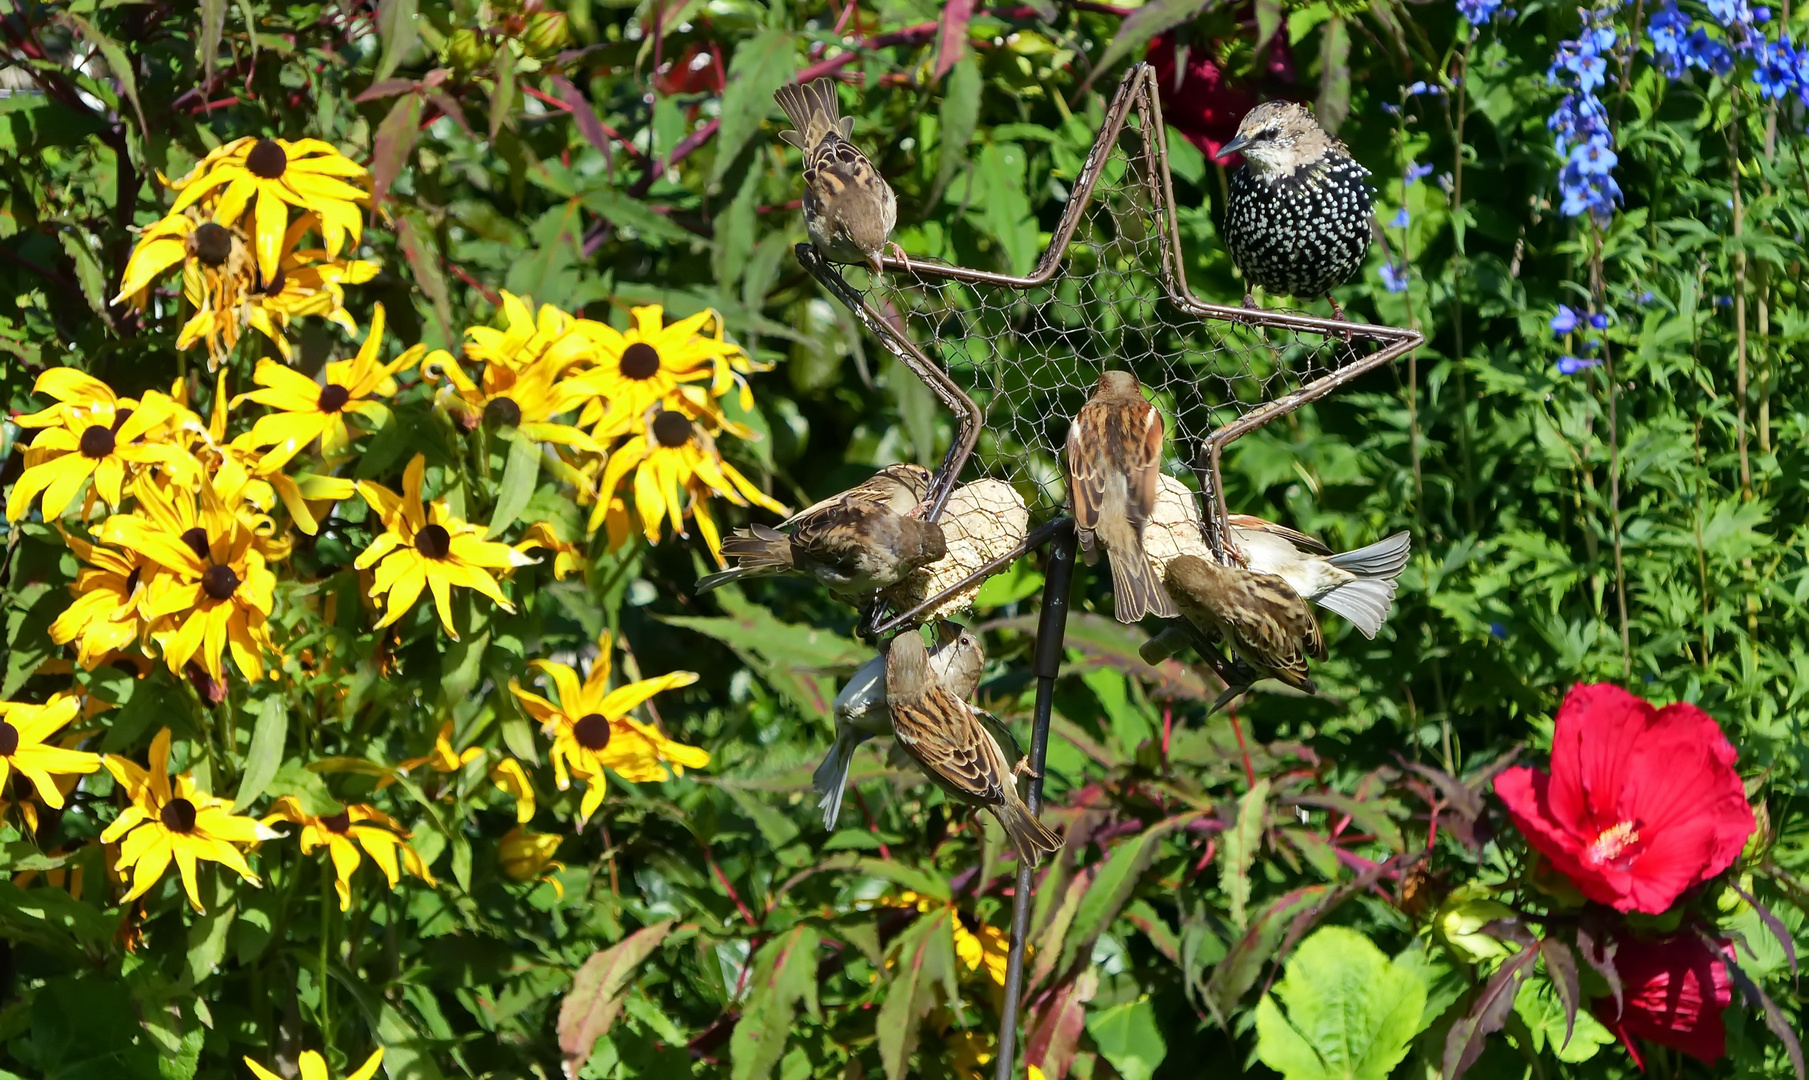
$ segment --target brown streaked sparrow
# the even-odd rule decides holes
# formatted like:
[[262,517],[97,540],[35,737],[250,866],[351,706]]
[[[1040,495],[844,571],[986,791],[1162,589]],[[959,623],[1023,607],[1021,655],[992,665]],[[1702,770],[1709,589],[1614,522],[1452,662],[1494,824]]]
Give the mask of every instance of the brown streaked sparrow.
[[1156,502],[1165,431],[1160,413],[1143,396],[1135,376],[1126,371],[1106,371],[1101,377],[1091,398],[1074,418],[1067,441],[1067,465],[1071,503],[1082,553],[1088,565],[1095,565],[1102,545],[1111,563],[1116,619],[1134,624],[1149,612],[1168,618],[1177,614],[1144,550],[1144,529]]
[[831,506],[859,501],[881,505],[900,515],[907,514],[919,504],[928,492],[932,479],[931,470],[913,463],[898,463],[884,467],[859,485],[820,501],[798,512],[780,524],[779,528],[786,528]]
[[1230,538],[1245,566],[1252,571],[1280,576],[1302,597],[1347,618],[1367,638],[1373,639],[1392,609],[1397,579],[1407,563],[1411,552],[1411,535],[1403,530],[1371,545],[1338,554],[1313,537],[1255,516],[1236,514],[1228,516]]
[[1182,555],[1168,562],[1163,582],[1185,618],[1203,633],[1220,637],[1235,655],[1251,667],[1250,679],[1230,684],[1211,708],[1213,712],[1248,689],[1251,683],[1270,676],[1311,695],[1317,688],[1308,674],[1307,659],[1326,660],[1327,653],[1323,635],[1309,605],[1279,576],[1219,565],[1193,555]]
[[973,709],[944,686],[933,674],[925,646],[916,631],[906,631],[893,638],[888,653],[885,685],[893,732],[898,743],[938,786],[956,801],[989,810],[999,821],[1024,864],[1035,867],[1042,857],[1059,849],[1060,839],[1034,816],[1016,790],[1016,769]]
[[[829,753],[813,775],[813,787],[822,797],[819,803],[826,829],[835,829],[855,749],[870,738],[892,734],[885,679],[887,655],[882,652],[855,672],[832,703],[836,723],[836,739]],[[933,674],[946,689],[964,701],[972,697],[979,684],[985,659],[984,647],[976,632],[944,619],[935,625],[937,643],[928,656]]]
[[735,567],[699,578],[696,591],[701,594],[728,583],[754,577],[794,574],[810,575],[839,595],[856,596],[893,585],[911,572],[945,557],[946,543],[941,528],[933,522],[897,514],[885,506],[863,500],[834,504],[794,524],[789,534],[768,526],[755,524],[722,538],[722,556],[736,561]]
[[776,90],[775,99],[797,130],[780,132],[780,138],[802,150],[805,187],[803,209],[807,230],[818,251],[830,261],[867,264],[877,273],[882,271],[881,256],[889,245],[909,267],[903,250],[888,239],[896,223],[897,203],[894,192],[867,157],[848,140],[854,120],[841,116],[834,79],[821,78],[805,84],[789,84]]

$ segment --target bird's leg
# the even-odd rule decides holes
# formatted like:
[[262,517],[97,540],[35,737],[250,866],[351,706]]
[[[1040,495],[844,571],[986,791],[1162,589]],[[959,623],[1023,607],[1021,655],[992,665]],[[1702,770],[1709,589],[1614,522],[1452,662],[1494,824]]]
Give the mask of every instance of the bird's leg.
[[1247,309],[1257,310],[1259,306],[1256,302],[1252,291],[1247,291],[1243,297],[1242,306]]
[[914,272],[906,252],[898,242],[889,240],[886,245],[889,254],[893,254],[900,262],[906,272]]
[[1036,777],[1040,775],[1035,770],[1028,755],[1024,755],[1019,761],[1013,769],[1013,776],[1027,776]]
[[1338,301],[1328,293],[1327,300],[1331,304],[1334,319],[1345,322],[1346,318],[1344,311]]

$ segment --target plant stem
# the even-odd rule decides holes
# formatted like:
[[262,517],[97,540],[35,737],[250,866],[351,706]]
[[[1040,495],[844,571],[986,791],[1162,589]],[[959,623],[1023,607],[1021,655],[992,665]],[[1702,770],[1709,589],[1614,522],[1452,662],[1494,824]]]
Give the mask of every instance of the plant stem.
[[[1631,679],[1631,654],[1622,533],[1620,518],[1620,467],[1618,447],[1618,385],[1612,347],[1605,337],[1602,344],[1604,363],[1603,369],[1607,380],[1608,440],[1610,455],[1609,492],[1609,507],[1615,576],[1618,623],[1623,649],[1623,677]],[[1605,310],[1605,292],[1603,279],[1602,230],[1598,223],[1591,222],[1592,251],[1590,264],[1591,290],[1596,311]]]

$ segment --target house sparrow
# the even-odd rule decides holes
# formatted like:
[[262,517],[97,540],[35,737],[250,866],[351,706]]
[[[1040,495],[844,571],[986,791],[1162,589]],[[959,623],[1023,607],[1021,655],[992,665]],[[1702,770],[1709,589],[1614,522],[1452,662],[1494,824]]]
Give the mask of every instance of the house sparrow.
[[1301,596],[1349,619],[1366,638],[1374,638],[1392,608],[1398,578],[1410,556],[1411,536],[1404,530],[1368,546],[1338,554],[1307,534],[1248,515],[1229,515],[1230,537],[1245,566],[1252,571],[1280,576]]
[[946,545],[942,530],[935,523],[898,514],[884,505],[865,501],[836,502],[794,523],[789,534],[768,526],[754,525],[730,534],[721,541],[722,556],[736,560],[736,567],[699,578],[696,591],[700,594],[744,578],[791,574],[810,575],[835,592],[853,597],[892,585],[911,572],[945,557]]
[[[887,656],[882,653],[856,671],[835,699],[836,739],[829,753],[813,775],[813,787],[822,797],[819,804],[827,830],[835,828],[854,750],[869,738],[891,734],[891,721],[887,703],[885,677]],[[929,665],[940,684],[965,702],[978,687],[985,659],[984,648],[977,633],[945,619],[936,625],[937,646],[929,653]]]
[[899,463],[884,467],[859,485],[818,502],[800,511],[780,524],[779,528],[785,528],[832,506],[855,502],[867,502],[884,506],[897,514],[904,515],[916,507],[928,493],[932,478],[931,470],[913,463]]
[[1178,612],[1163,590],[1143,546],[1144,529],[1157,499],[1164,431],[1161,415],[1143,396],[1135,376],[1122,370],[1103,373],[1091,398],[1071,424],[1067,448],[1070,497],[1081,550],[1088,565],[1097,564],[1099,546],[1103,546],[1111,563],[1116,619],[1134,624],[1147,613],[1173,618]]
[[1222,638],[1239,660],[1250,666],[1249,679],[1232,680],[1209,711],[1215,711],[1263,678],[1272,677],[1310,694],[1317,688],[1308,674],[1307,659],[1326,660],[1327,652],[1323,636],[1309,605],[1280,576],[1223,566],[1192,555],[1180,555],[1168,563],[1163,581],[1186,619],[1204,633]]
[[803,208],[807,230],[818,251],[830,261],[867,264],[877,273],[882,271],[881,255],[889,245],[908,266],[903,250],[888,240],[896,222],[897,204],[894,192],[865,155],[848,140],[854,120],[840,116],[835,80],[823,77],[806,84],[788,84],[775,91],[775,99],[796,129],[779,133],[782,139],[803,151],[805,189]]
[[886,675],[888,705],[896,741],[952,799],[991,811],[1002,825],[1023,863],[1033,867],[1060,847],[1059,838],[1037,820],[1017,792],[1014,767],[974,710],[934,677],[924,645],[915,630],[896,635],[889,648]]

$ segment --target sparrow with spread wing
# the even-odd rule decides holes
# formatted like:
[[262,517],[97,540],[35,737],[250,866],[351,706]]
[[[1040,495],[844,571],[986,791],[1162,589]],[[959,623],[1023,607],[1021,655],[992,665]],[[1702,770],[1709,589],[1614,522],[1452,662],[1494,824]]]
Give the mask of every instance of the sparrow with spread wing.
[[1072,421],[1067,444],[1067,462],[1071,503],[1081,551],[1088,565],[1096,565],[1100,546],[1104,548],[1111,565],[1116,619],[1134,624],[1148,613],[1171,618],[1177,614],[1144,550],[1144,530],[1157,498],[1164,434],[1162,416],[1143,396],[1136,377],[1127,371],[1103,372],[1092,396]]
[[[829,753],[813,775],[813,787],[822,797],[818,806],[824,813],[825,828],[835,829],[855,748],[872,737],[892,734],[886,689],[887,654],[880,654],[856,671],[835,699],[832,708],[836,721],[836,739]],[[940,683],[963,702],[971,698],[979,685],[986,654],[978,634],[949,620],[940,620],[935,627],[936,645],[929,653],[930,668]]]
[[886,690],[893,732],[898,743],[937,785],[956,801],[990,810],[1000,822],[1024,864],[1035,867],[1042,857],[1059,849],[1059,838],[1035,818],[1017,791],[1014,766],[972,708],[943,685],[931,669],[928,653],[916,631],[905,631],[891,640],[886,671]]
[[848,140],[854,120],[841,116],[834,79],[824,77],[805,84],[788,84],[775,92],[775,98],[796,129],[779,133],[782,139],[803,151],[805,190],[803,205],[806,228],[816,249],[830,261],[867,264],[878,274],[882,269],[881,256],[889,245],[908,266],[903,250],[889,240],[897,215],[896,195],[868,158]]
[[1184,617],[1201,632],[1219,637],[1250,669],[1250,678],[1227,686],[1208,713],[1223,706],[1261,678],[1272,677],[1309,694],[1317,690],[1308,672],[1307,659],[1326,660],[1327,652],[1322,632],[1308,604],[1280,576],[1224,566],[1192,555],[1180,555],[1168,563],[1163,581]]
[[1347,618],[1368,638],[1374,638],[1391,610],[1396,590],[1396,581],[1408,562],[1411,550],[1411,535],[1403,530],[1371,545],[1338,554],[1316,539],[1298,531],[1249,515],[1235,514],[1228,517],[1230,538],[1245,566],[1252,571],[1280,576],[1302,597]]

